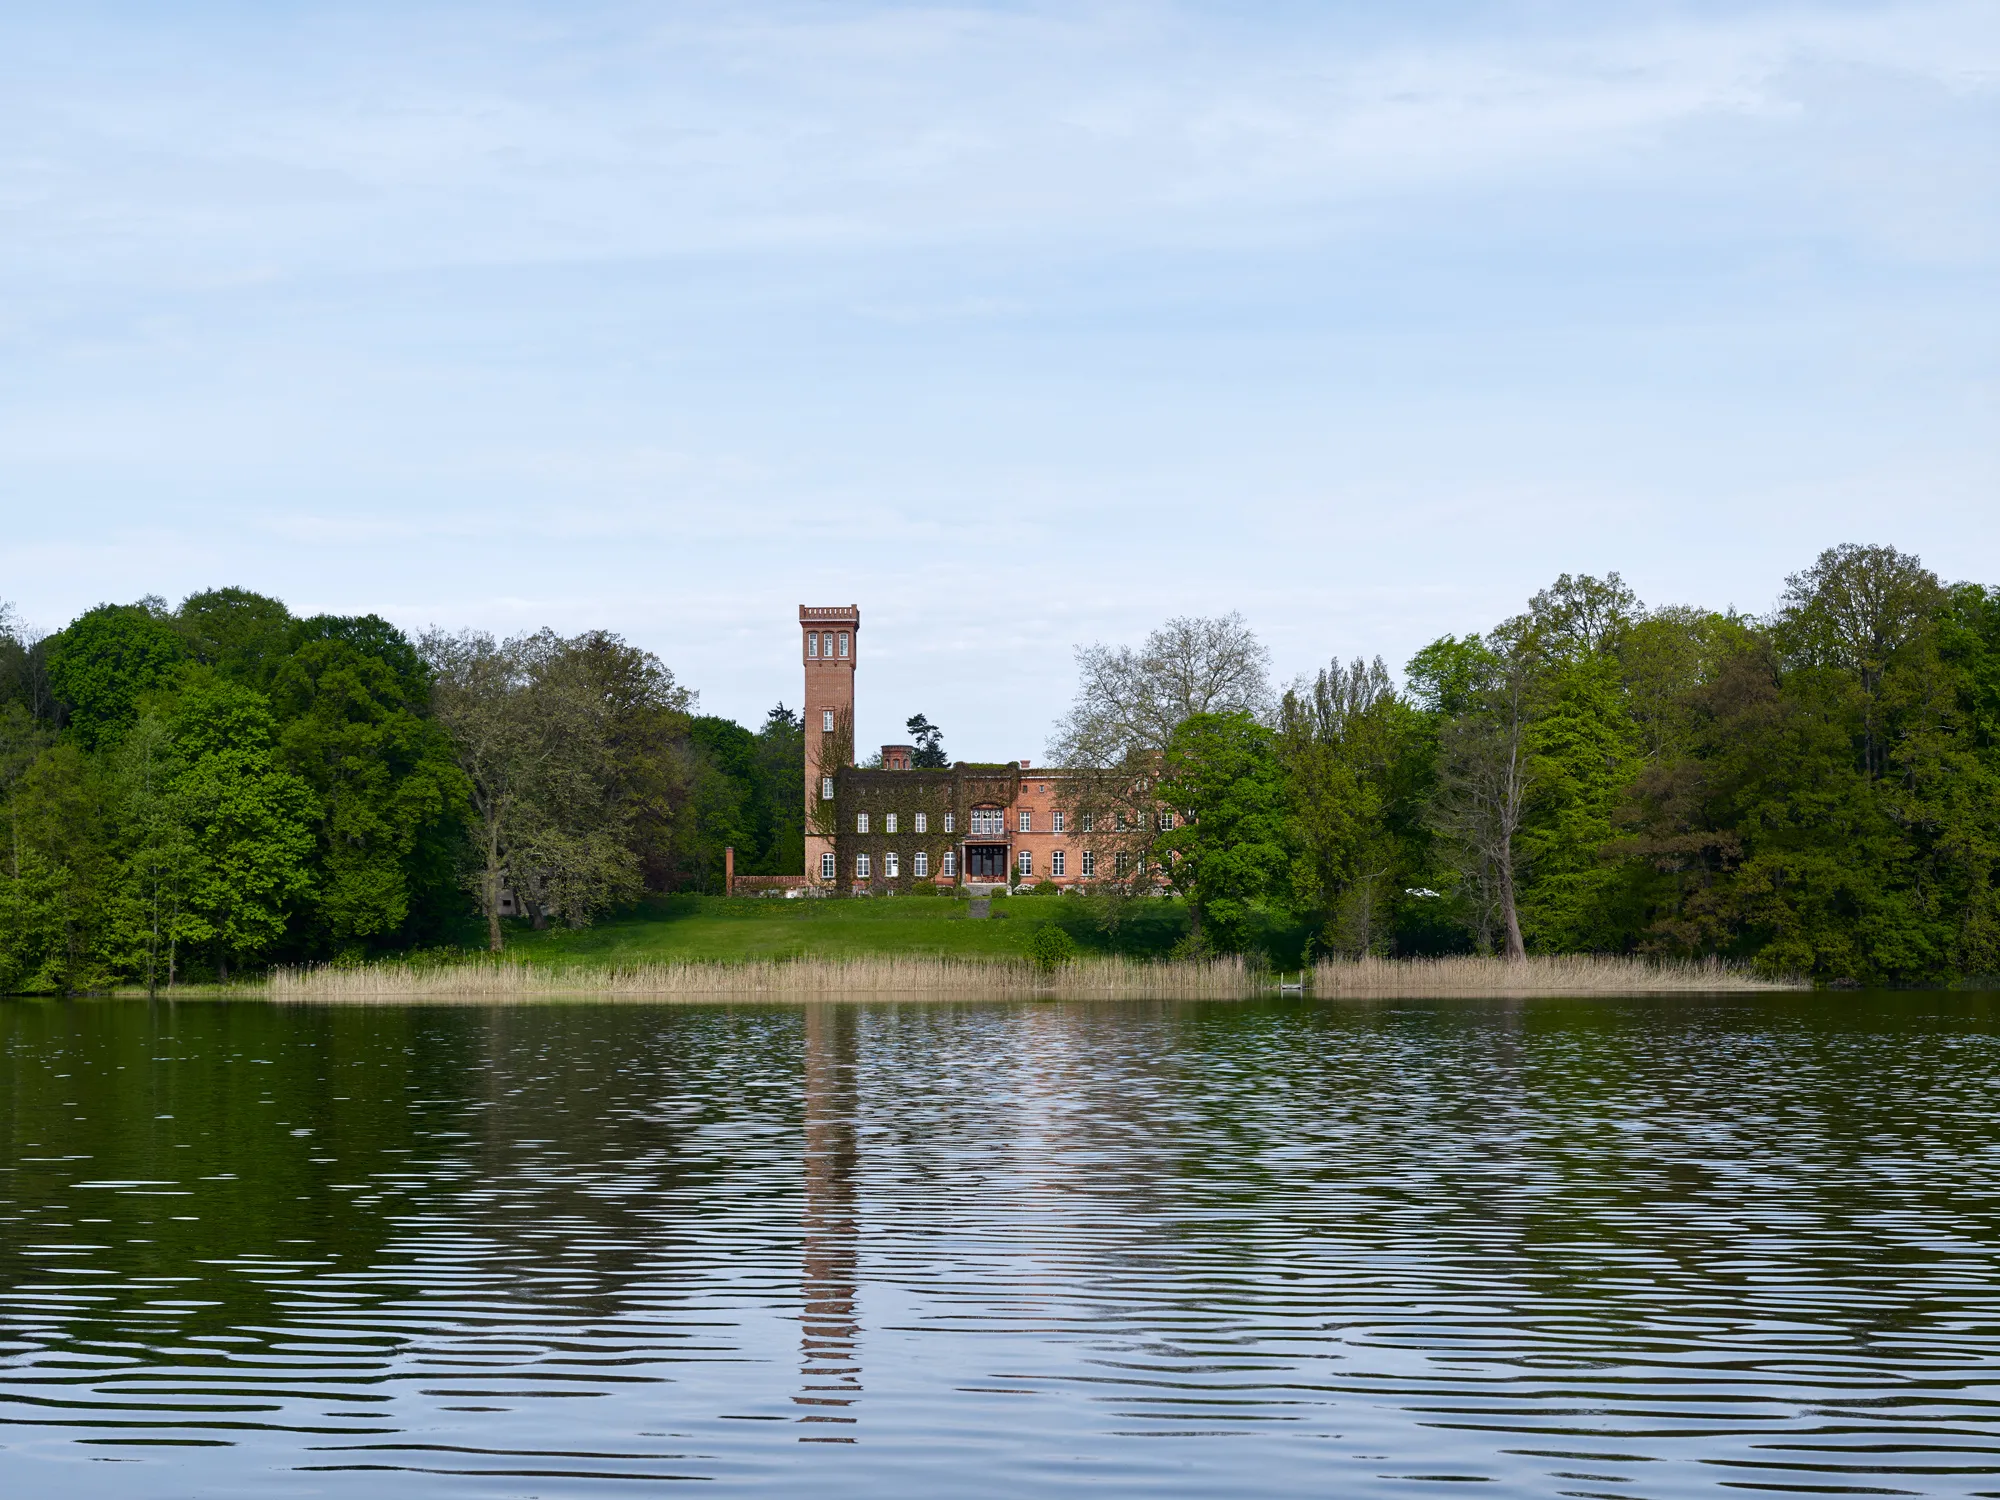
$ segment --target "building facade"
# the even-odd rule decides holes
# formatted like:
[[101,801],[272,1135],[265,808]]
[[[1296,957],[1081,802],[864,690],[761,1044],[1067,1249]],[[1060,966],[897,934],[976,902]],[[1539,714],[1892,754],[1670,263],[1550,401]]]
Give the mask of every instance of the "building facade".
[[843,606],[801,606],[799,612],[801,662],[804,676],[805,840],[805,873],[810,881],[832,851],[834,827],[827,814],[838,772],[853,766],[855,685],[860,619],[858,605]]
[[859,625],[859,607],[800,607],[805,691],[806,827],[804,885],[825,894],[891,893],[924,884],[991,889],[1048,882],[1063,888],[1127,879],[1132,870],[1146,868],[1141,822],[1147,833],[1171,824],[1171,815],[1149,808],[1145,814],[1092,810],[1084,776],[1057,768],[1035,769],[1029,760],[991,764],[959,762],[946,769],[916,769],[913,746],[883,745],[878,769],[855,766],[853,730]]

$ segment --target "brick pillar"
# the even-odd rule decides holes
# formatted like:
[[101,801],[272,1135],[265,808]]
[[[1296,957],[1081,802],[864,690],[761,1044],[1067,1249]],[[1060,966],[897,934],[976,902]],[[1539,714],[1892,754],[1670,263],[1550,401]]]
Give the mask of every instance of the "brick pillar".
[[833,839],[815,827],[829,820],[832,808],[822,798],[823,780],[853,763],[854,747],[855,670],[858,660],[859,606],[800,606],[801,660],[804,672],[805,874],[809,884],[819,883],[822,855],[834,851]]
[[733,846],[725,846],[725,896],[733,896],[734,890],[734,851]]

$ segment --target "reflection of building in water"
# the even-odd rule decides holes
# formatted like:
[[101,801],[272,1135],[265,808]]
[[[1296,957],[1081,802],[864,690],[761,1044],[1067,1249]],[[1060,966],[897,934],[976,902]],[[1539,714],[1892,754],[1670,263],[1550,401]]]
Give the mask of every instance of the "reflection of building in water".
[[[805,1013],[804,1116],[804,1218],[802,1282],[802,1387],[794,1402],[810,1410],[799,1419],[811,1423],[852,1424],[857,1418],[843,1412],[861,1393],[858,1353],[856,1225],[854,1215],[856,1154],[856,1014],[850,1006],[810,1006]],[[802,1437],[802,1441],[852,1442],[849,1436],[827,1433]]]

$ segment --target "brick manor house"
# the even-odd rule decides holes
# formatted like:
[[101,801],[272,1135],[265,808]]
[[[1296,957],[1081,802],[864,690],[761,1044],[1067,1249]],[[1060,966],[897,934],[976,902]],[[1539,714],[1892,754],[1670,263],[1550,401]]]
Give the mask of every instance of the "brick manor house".
[[[890,893],[924,883],[985,889],[1049,881],[1060,888],[1126,877],[1132,860],[1144,858],[1124,813],[1078,811],[1082,780],[1075,772],[1035,767],[1027,760],[988,764],[958,762],[946,769],[917,769],[912,745],[883,745],[880,770],[854,765],[854,706],[861,620],[858,606],[800,607],[801,659],[804,675],[805,869],[799,877],[734,877],[731,858],[731,891],[777,890],[857,894]],[[1149,829],[1170,825],[1171,815],[1152,810],[1144,817]]]

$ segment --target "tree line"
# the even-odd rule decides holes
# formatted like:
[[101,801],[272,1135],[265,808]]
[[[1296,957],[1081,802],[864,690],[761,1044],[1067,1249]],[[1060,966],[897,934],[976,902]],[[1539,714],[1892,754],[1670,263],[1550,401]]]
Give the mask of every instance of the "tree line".
[[[1070,768],[1071,827],[1096,829],[1098,886],[1134,895],[1163,883],[1187,900],[1190,952],[1256,950],[1281,929],[1316,953],[1578,952],[1727,957],[1828,982],[1919,985],[2000,972],[2000,591],[1947,582],[1893,547],[1834,547],[1792,578],[1766,616],[1642,604],[1618,577],[1562,576],[1489,631],[1440,637],[1412,657],[1399,684],[1381,660],[1339,662],[1275,691],[1267,653],[1240,617],[1172,620],[1138,646],[1080,650],[1077,700],[1050,744],[1050,760]],[[0,607],[0,991],[63,992],[221,978],[247,967],[501,943],[503,901],[532,924],[582,924],[646,891],[719,890],[725,846],[743,874],[797,874],[803,853],[803,726],[782,704],[755,730],[707,715],[658,659],[607,632],[406,635],[376,616],[293,616],[281,602],[239,588],[96,608],[45,637]],[[922,765],[945,763],[940,734],[921,714],[908,723]]]
[[1724,957],[1836,984],[1933,984],[2000,973],[2000,590],[1943,582],[1916,558],[1882,546],[1832,548],[1790,579],[1767,616],[1675,606],[1647,609],[1620,579],[1563,575],[1490,631],[1436,639],[1411,658],[1399,687],[1381,660],[1334,663],[1277,694],[1266,681],[1268,656],[1239,618],[1172,621],[1139,648],[1080,651],[1080,694],[1051,746],[1051,757],[1096,770],[1078,800],[1100,830],[1107,811],[1129,807],[1131,890],[1161,880],[1188,898],[1197,948],[1251,948],[1278,923],[1305,924],[1309,946],[1324,953],[1575,952]]
[[757,732],[705,715],[657,658],[602,630],[567,638],[545,630],[501,641],[479,632],[431,632],[414,641],[377,616],[293,616],[280,601],[237,588],[198,592],[173,609],[157,598],[91,609],[55,635],[40,636],[0,604],[0,991],[76,992],[136,981],[152,988],[278,962],[306,962],[475,943],[499,947],[502,892],[533,924],[580,923],[647,890],[716,887],[726,844],[747,873],[795,872],[802,853],[802,732],[797,716],[780,705]]

